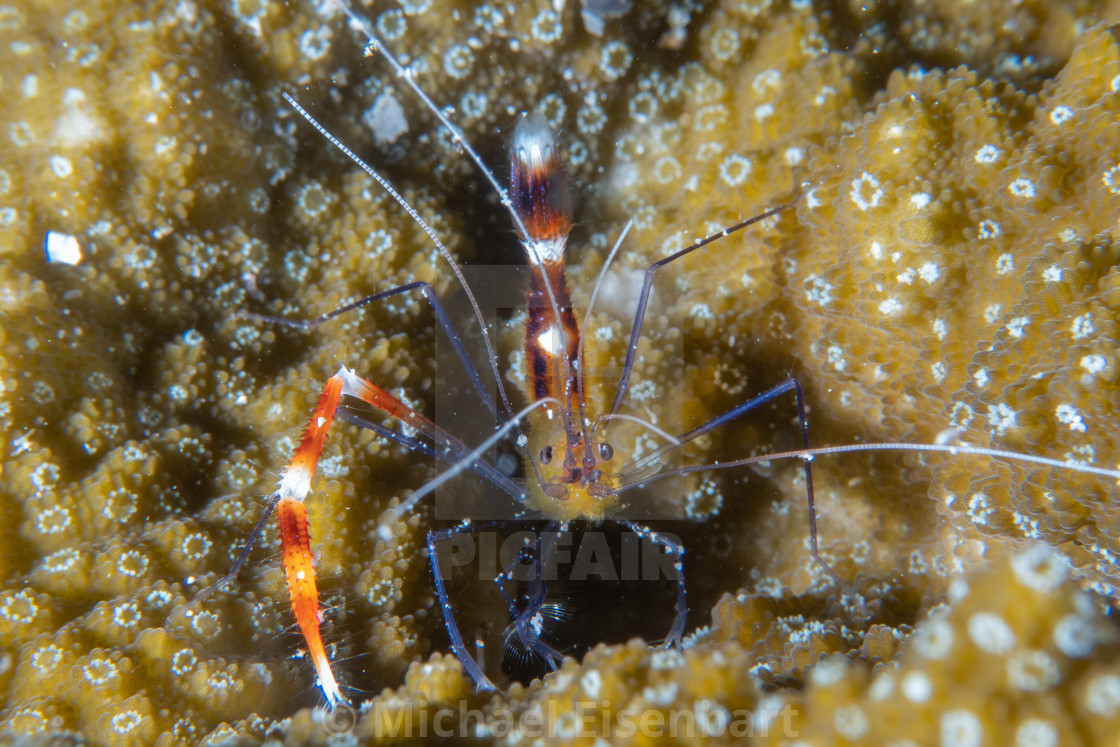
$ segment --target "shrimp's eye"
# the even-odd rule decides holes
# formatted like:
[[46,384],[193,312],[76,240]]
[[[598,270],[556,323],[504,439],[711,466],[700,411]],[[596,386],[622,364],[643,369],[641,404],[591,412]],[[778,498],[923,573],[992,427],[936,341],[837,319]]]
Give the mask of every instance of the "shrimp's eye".
[[613,456],[614,452],[612,447],[607,442],[601,442],[598,446],[599,458],[604,461],[609,461]]
[[550,445],[546,445],[540,449],[538,456],[539,462],[542,464],[546,464],[550,463],[553,456],[553,447]]

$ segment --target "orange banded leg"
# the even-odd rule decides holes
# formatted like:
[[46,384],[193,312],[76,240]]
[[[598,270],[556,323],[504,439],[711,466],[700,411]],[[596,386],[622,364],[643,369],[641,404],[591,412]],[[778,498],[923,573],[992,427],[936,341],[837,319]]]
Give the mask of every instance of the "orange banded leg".
[[285,470],[277,496],[277,509],[283,565],[294,615],[305,640],[321,688],[332,708],[346,701],[341,694],[324,647],[320,631],[321,615],[304,500],[310,489],[310,483],[337,408],[343,387],[343,378],[337,373],[327,383],[300,442]]
[[358,398],[445,444],[457,443],[429,420],[381,388],[359,377],[343,366],[339,371],[329,379],[308,423],[306,430],[283,475],[276,499],[283,564],[294,616],[303,635],[322,690],[332,708],[347,701],[341,694],[322,640],[320,629],[321,615],[308,527],[305,499],[342,395]]

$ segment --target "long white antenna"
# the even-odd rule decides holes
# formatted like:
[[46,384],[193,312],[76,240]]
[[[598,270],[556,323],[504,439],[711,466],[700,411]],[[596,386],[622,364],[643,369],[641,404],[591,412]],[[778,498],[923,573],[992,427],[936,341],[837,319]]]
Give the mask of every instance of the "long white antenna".
[[645,485],[671,476],[738,467],[756,463],[795,458],[811,460],[818,456],[855,452],[896,451],[941,453],[953,456],[967,455],[991,457],[1008,461],[1050,467],[1111,478],[1120,482],[1120,470],[1094,466],[1070,460],[1062,460],[1019,452],[962,444],[957,445],[890,442],[877,443],[861,443],[809,448],[754,456],[712,464],[694,465],[659,473],[649,479],[637,480],[627,486]]
[[389,194],[425,232],[447,261],[466,294],[478,321],[494,377],[505,411],[507,418],[512,417],[512,407],[503,386],[498,366],[498,360],[489,336],[486,323],[473,293],[453,256],[431,228],[411,205],[389,182],[331,133],[286,92],[280,92],[286,102],[335,147],[361,168]]
[[[369,57],[375,52],[388,62],[398,77],[404,80],[418,98],[433,114],[450,135],[454,144],[462,149],[480,170],[499,197],[500,202],[511,216],[518,233],[524,238],[523,245],[534,263],[540,266],[542,259],[525,224],[514,208],[507,190],[501,185],[482,159],[469,143],[461,131],[432,100],[414,79],[411,69],[403,66],[381,41],[368,21],[354,12],[343,0],[333,0],[334,5],[340,9],[349,19],[352,27],[366,36],[367,42],[364,54]],[[497,372],[497,360],[487,340],[487,346],[498,383],[498,388],[508,413],[512,411]],[[556,320],[561,318],[559,307],[552,286],[546,283],[545,287]],[[567,350],[567,332],[560,326],[558,330],[561,344],[559,350]]]

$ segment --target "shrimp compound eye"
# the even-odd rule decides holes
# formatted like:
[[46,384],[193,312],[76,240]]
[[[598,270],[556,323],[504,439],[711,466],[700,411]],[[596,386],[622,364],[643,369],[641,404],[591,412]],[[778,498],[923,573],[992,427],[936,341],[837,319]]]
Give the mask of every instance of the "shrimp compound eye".
[[542,464],[548,464],[551,462],[553,455],[553,447],[550,445],[546,445],[540,449],[538,456],[539,462]]
[[602,461],[608,461],[613,457],[614,453],[613,449],[610,444],[604,442],[598,443],[598,450],[599,456]]

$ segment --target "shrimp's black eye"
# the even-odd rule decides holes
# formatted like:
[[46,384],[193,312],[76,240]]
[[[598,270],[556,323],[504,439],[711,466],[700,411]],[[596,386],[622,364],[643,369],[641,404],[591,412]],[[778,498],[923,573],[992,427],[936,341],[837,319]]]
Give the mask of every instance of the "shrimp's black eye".
[[539,462],[542,464],[549,464],[553,456],[553,447],[550,445],[546,445],[540,449],[538,456]]
[[599,458],[604,461],[609,461],[613,456],[614,452],[612,447],[607,442],[601,442],[598,446]]

